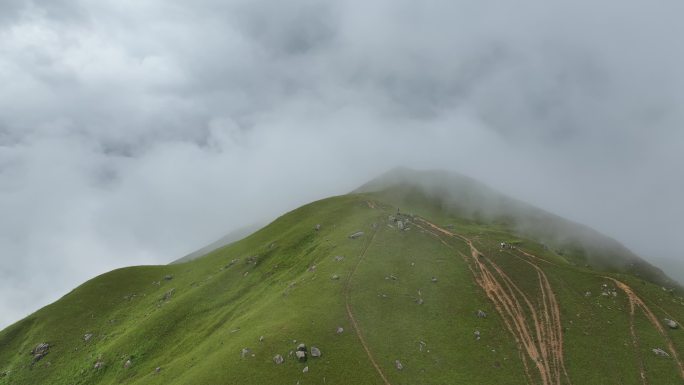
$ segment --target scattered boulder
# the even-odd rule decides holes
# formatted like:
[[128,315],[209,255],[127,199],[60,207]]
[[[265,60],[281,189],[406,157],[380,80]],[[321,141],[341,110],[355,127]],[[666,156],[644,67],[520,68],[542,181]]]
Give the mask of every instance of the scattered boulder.
[[403,230],[404,228],[404,223],[400,220],[396,222],[397,226],[397,227],[399,230]]
[[364,232],[362,231],[358,231],[349,235],[349,238],[352,239],[357,239],[363,236],[364,234]]
[[321,224],[316,224],[315,229],[315,231],[320,231],[321,227]]
[[306,361],[307,357],[307,353],[304,351],[299,350],[295,351],[295,357],[300,361]]
[[335,261],[339,261],[338,262],[343,260],[344,258],[344,256],[335,256],[334,259]]
[[306,352],[307,350],[307,348],[305,344],[304,343],[300,343],[297,347],[297,351],[302,351]]
[[314,346],[312,346],[311,351],[311,356],[314,357],[320,357],[321,355],[321,350]]
[[309,369],[309,368],[307,365],[302,371],[302,373],[308,373]]
[[126,369],[130,368],[132,365],[132,361],[129,359],[124,363],[123,367]]
[[49,353],[50,345],[47,343],[40,343],[31,351],[31,355],[33,355],[33,362],[36,362],[40,360]]
[[426,343],[423,341],[419,341],[419,351],[421,351],[422,352],[424,347],[426,347]]
[[162,299],[163,301],[167,301],[171,299],[175,291],[175,288],[172,288],[163,295]]
[[586,291],[584,295],[586,297],[591,297],[592,293],[590,291]]
[[416,301],[416,302],[418,305],[422,305],[424,302],[425,301],[421,298],[418,298]]
[[476,314],[478,318],[487,318],[487,316],[486,312],[482,311],[483,310],[478,310]]
[[401,360],[395,360],[395,366],[397,370],[402,370],[403,368],[403,366],[401,362],[399,361]]
[[344,331],[343,326],[342,328],[341,326],[336,329],[336,334],[342,334]]
[[667,319],[664,319],[665,324],[671,329],[677,329],[678,327],[678,323],[673,320],[669,319],[665,318]]
[[251,349],[247,348],[243,348],[241,351],[241,357],[244,358],[250,354],[251,353]]
[[474,333],[474,335],[476,339],[476,340],[480,340],[481,336],[481,334],[479,330],[476,330]]
[[259,342],[263,342],[264,338],[263,334],[262,336],[259,337]]
[[86,333],[83,338],[85,342],[88,342],[93,336],[93,334],[91,333]]
[[94,369],[96,369],[98,370],[104,367],[104,362],[101,360],[97,360],[95,364],[94,365]]
[[660,348],[653,348],[652,351],[655,355],[662,357],[670,357],[670,356],[667,352]]
[[173,275],[165,275],[164,278],[164,280],[169,281],[173,279],[174,278]]
[[159,373],[161,371],[161,367],[156,367],[155,369],[155,373]]
[[332,280],[338,280],[340,278],[339,275],[335,274],[334,273],[331,277]]
[[278,354],[273,357],[273,359],[274,363],[278,365],[282,364],[284,361],[284,359],[282,355]]
[[313,265],[309,267],[308,270],[310,272],[315,272],[316,270],[316,265]]
[[436,277],[433,276],[431,279],[431,282],[436,283],[438,281]]

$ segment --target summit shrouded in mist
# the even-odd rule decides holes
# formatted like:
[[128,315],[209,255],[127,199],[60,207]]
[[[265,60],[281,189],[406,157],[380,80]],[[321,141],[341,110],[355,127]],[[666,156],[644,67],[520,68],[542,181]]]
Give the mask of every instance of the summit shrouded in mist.
[[[623,384],[668,384],[681,380],[679,323],[684,266],[684,203],[684,108],[683,1],[548,2],[537,0],[479,2],[466,0],[392,1],[160,0],[5,0],[0,2],[0,361],[0,384],[180,383],[209,384],[259,378],[263,384],[281,376],[302,384],[339,378],[358,383],[482,383],[589,384],[601,382],[579,368],[593,366]],[[288,340],[298,339],[322,349],[320,366],[308,365],[309,380],[298,377],[306,368],[290,364]],[[282,372],[271,372],[272,354],[283,356]],[[479,309],[489,314],[488,321],[466,317]],[[347,331],[336,340],[326,332],[340,327]],[[242,377],[223,377],[213,371],[239,373]]]
[[674,384],[684,380],[680,321],[684,315],[683,289],[615,241],[589,229],[499,193],[470,178],[449,172],[396,169],[347,194],[315,201],[283,215],[246,237],[229,235],[173,264],[130,267],[111,271],[81,285],[62,298],[0,332],[0,384],[180,384],[267,384],[319,382],[391,385],[407,383],[495,383],[556,385],[604,383],[609,376],[624,384]]

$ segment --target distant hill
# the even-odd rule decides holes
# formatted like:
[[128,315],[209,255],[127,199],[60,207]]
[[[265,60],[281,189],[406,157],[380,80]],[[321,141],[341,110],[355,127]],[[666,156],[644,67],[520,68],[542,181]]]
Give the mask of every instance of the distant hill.
[[223,247],[240,240],[250,235],[263,226],[259,225],[250,225],[252,226],[243,227],[231,232],[214,242],[172,262],[173,263],[179,263],[188,262],[208,254],[209,253]]
[[138,266],[116,270],[89,280],[64,297],[0,332],[0,384],[178,384],[214,385],[227,384],[548,384],[684,384],[684,367],[682,363],[684,298],[663,272],[645,262],[618,243],[594,231],[502,195],[469,178],[449,173],[394,170],[349,194],[316,201],[288,213],[241,240],[225,240],[197,253],[189,262],[158,266]]

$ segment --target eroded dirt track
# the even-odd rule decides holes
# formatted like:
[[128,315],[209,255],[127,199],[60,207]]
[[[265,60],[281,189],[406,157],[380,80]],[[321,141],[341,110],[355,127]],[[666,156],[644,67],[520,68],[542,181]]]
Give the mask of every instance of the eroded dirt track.
[[[634,319],[636,308],[640,308],[646,317],[652,325],[666,341],[667,347],[671,356],[677,365],[679,370],[680,375],[684,380],[684,366],[678,355],[677,351],[668,334],[664,327],[656,316],[646,304],[634,291],[630,286],[616,279],[606,276],[605,278],[610,280],[615,283],[617,287],[625,293],[628,298],[630,305],[630,331],[635,348],[639,349],[639,339],[635,330]],[[644,368],[643,360],[640,359],[639,365],[642,384],[648,384],[648,382]]]
[[[499,265],[479,251],[471,239],[438,226],[424,219],[418,219],[425,226],[417,225],[439,237],[443,236],[460,239],[467,244],[470,250],[470,256],[458,252],[468,263],[477,283],[492,302],[507,328],[518,344],[528,381],[532,383],[539,381],[544,385],[559,385],[571,383],[565,367],[563,351],[563,338],[559,306],[548,279],[543,270],[531,260],[543,260],[526,252],[523,256],[510,254],[530,265],[537,272],[539,291],[537,306],[531,299]],[[532,374],[530,368],[536,368],[538,376]],[[442,240],[445,245],[451,246]]]

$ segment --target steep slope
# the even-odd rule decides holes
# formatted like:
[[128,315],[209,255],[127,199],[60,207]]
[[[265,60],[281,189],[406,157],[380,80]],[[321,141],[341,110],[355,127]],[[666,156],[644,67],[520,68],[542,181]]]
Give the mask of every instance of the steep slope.
[[386,200],[398,205],[412,204],[414,195],[419,202],[428,196],[430,206],[439,211],[447,211],[459,217],[473,220],[483,223],[494,223],[514,232],[534,239],[554,249],[558,254],[572,256],[574,263],[600,269],[608,269],[632,274],[663,285],[677,285],[659,269],[646,262],[616,241],[586,226],[572,222],[520,201],[508,197],[469,177],[445,171],[419,171],[403,168],[397,168],[359,188],[354,192],[386,192],[383,196]]
[[[510,224],[462,215],[456,210],[447,209],[433,196],[405,183],[319,201],[290,212],[254,234],[191,262],[162,266],[143,266],[117,270],[89,281],[55,303],[0,332],[0,384],[416,384],[683,384],[682,357],[683,331],[666,327],[662,319],[684,320],[684,298],[653,283],[622,271],[590,269],[574,262],[583,256],[570,249],[562,256],[538,242],[520,235]],[[307,361],[299,361],[294,355],[299,343],[307,344]],[[39,361],[31,353],[42,342],[50,347]],[[313,345],[321,350],[321,357],[312,357]],[[274,363],[275,355],[282,355],[283,364]],[[656,347],[669,356],[653,354]]]

